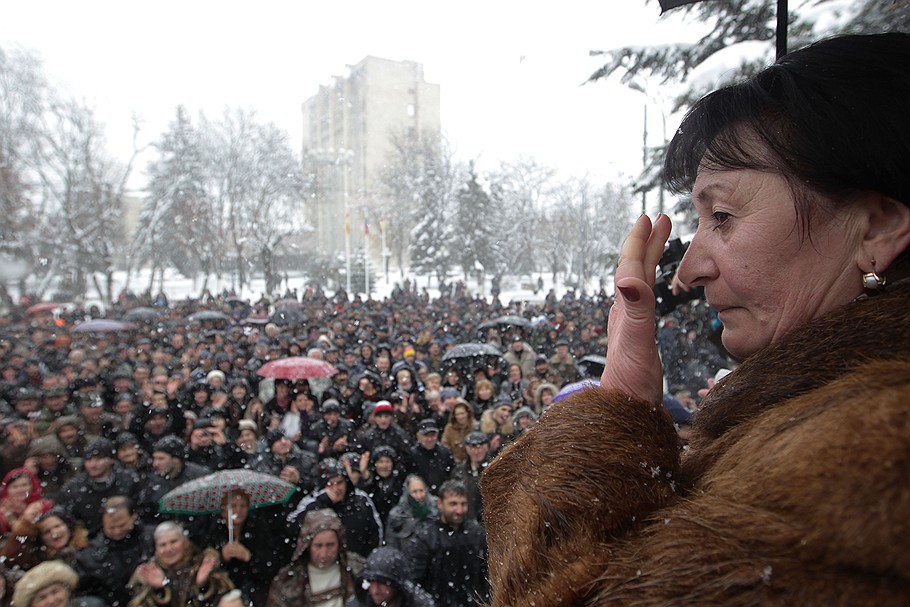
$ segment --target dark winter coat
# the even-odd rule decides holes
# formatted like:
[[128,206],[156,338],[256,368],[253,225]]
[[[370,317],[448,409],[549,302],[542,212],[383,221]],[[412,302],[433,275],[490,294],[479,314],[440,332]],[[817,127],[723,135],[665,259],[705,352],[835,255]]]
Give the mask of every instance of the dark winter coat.
[[82,523],[90,535],[94,535],[101,529],[102,503],[107,498],[118,495],[127,496],[136,501],[139,496],[141,488],[135,475],[130,471],[114,467],[109,478],[105,481],[100,482],[91,480],[85,472],[81,472],[64,485],[57,497],[57,503],[65,509],[75,520]]
[[383,526],[386,524],[390,512],[399,501],[404,490],[404,477],[398,470],[394,469],[388,478],[383,478],[374,473],[368,477],[362,478],[358,486],[370,497],[376,508]]
[[[346,536],[342,522],[333,511],[315,511],[305,518],[302,523],[291,563],[280,570],[271,583],[267,603],[269,607],[308,607],[333,596],[340,596],[344,601],[353,596],[356,576],[362,567],[364,560],[360,555],[347,551]],[[308,551],[314,537],[319,533],[328,530],[335,531],[339,539],[339,566],[341,570],[342,583],[340,588],[328,596],[313,597],[309,589],[309,577],[308,572],[309,556]]]
[[480,486],[480,479],[482,474],[486,469],[489,464],[488,460],[483,461],[477,469],[474,469],[469,459],[456,467],[453,471],[452,478],[463,482],[468,492],[468,516],[478,521],[482,522],[483,516],[483,503]]
[[436,518],[419,525],[416,533],[408,542],[405,551],[411,564],[415,580],[432,595],[437,605],[453,607],[475,607],[478,600],[487,601],[489,593],[487,578],[487,555],[486,540],[482,526],[472,519],[465,519],[458,530]]
[[151,474],[147,480],[146,486],[142,489],[139,502],[141,516],[145,522],[157,524],[163,520],[158,513],[160,499],[171,490],[187,482],[209,474],[210,470],[197,464],[185,461],[180,472],[174,475],[162,476],[156,473]]
[[370,551],[382,544],[382,527],[378,511],[369,496],[361,490],[355,489],[347,478],[348,489],[345,498],[337,504],[333,504],[324,489],[302,499],[294,511],[288,516],[288,521],[294,528],[301,523],[306,513],[314,510],[329,509],[339,515],[344,527],[348,549],[366,558]]
[[435,519],[438,515],[436,500],[431,494],[427,493],[423,504],[417,504],[405,490],[398,503],[390,512],[386,528],[385,540],[387,545],[404,551],[409,540],[416,532],[419,526],[428,520]]
[[799,328],[750,357],[711,391],[695,419],[689,449],[680,460],[675,429],[665,409],[615,391],[583,390],[552,407],[539,423],[493,461],[482,480],[489,545],[493,606],[632,605],[905,605],[910,595],[910,492],[910,289],[907,284],[891,286],[885,294],[853,302]]
[[367,559],[361,572],[358,576],[360,583],[356,585],[355,596],[350,598],[346,603],[346,607],[379,607],[372,600],[367,590],[370,581],[378,581],[394,588],[398,594],[398,600],[397,607],[434,607],[435,603],[431,595],[412,581],[410,566],[406,558],[399,550],[389,547],[380,547],[373,551]]
[[399,425],[393,422],[387,429],[383,430],[375,426],[370,427],[362,436],[360,440],[361,446],[363,450],[373,452],[377,447],[385,445],[391,447],[395,450],[399,462],[406,463],[410,457],[410,451],[413,445],[413,440]]
[[[328,446],[326,452],[319,455],[320,459],[328,457],[339,457],[344,452],[359,452],[358,441],[353,423],[346,419],[341,418],[337,426],[331,427],[322,420],[315,423],[310,427],[310,436],[317,444],[321,442],[323,438],[328,438]],[[343,436],[347,436],[347,446],[345,450],[341,452],[333,452],[333,445],[337,440]]]
[[75,568],[80,580],[77,595],[82,596],[90,595],[104,599],[107,605],[125,607],[132,596],[127,583],[137,567],[153,556],[155,548],[152,527],[137,524],[130,533],[120,540],[111,540],[101,533],[91,540],[90,545],[77,555]]
[[450,476],[455,466],[455,461],[451,451],[448,447],[437,443],[432,450],[424,449],[421,445],[417,445],[411,449],[411,463],[410,472],[417,474],[426,482],[429,492],[435,495],[437,490]]
[[297,484],[301,494],[305,494],[313,490],[316,485],[316,472],[317,460],[315,455],[310,452],[296,448],[289,453],[286,461],[280,461],[270,450],[259,453],[256,457],[251,459],[248,465],[250,469],[278,477],[285,466],[293,466],[298,472],[301,478]]

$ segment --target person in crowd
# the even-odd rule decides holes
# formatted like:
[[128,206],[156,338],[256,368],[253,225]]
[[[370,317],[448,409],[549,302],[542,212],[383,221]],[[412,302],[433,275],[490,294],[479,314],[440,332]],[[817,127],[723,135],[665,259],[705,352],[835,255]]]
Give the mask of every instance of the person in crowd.
[[581,375],[575,364],[575,359],[569,351],[569,342],[564,338],[559,338],[556,343],[555,353],[548,360],[548,365],[551,372],[556,378],[555,385],[562,386],[582,379]]
[[485,411],[480,420],[479,429],[491,438],[490,447],[493,452],[496,452],[513,438],[515,431],[512,423],[513,403],[505,398],[498,398],[494,408]]
[[318,455],[320,459],[331,458],[337,458],[347,451],[357,451],[357,440],[354,426],[352,422],[341,417],[341,408],[339,403],[332,399],[324,401],[321,407],[322,419],[311,426],[311,437],[318,443]]
[[413,582],[410,565],[405,556],[397,549],[390,547],[380,547],[371,552],[357,578],[360,583],[355,586],[355,596],[346,601],[346,607],[434,607],[435,603],[429,593]]
[[906,497],[909,425],[903,422],[910,393],[910,188],[905,167],[910,157],[910,122],[904,108],[910,96],[910,35],[884,34],[826,39],[786,55],[746,81],[711,93],[692,107],[668,147],[664,176],[677,189],[690,190],[700,223],[675,274],[676,289],[702,287],[722,326],[722,344],[741,364],[708,392],[692,427],[689,450],[681,453],[671,415],[662,407],[663,373],[655,338],[655,270],[672,227],[668,217],[639,217],[624,243],[615,276],[617,299],[609,314],[607,358],[600,386],[582,390],[553,406],[536,427],[489,466],[482,481],[490,551],[491,605],[770,604],[902,604],[910,591],[910,579],[902,562],[910,504]]
[[133,433],[126,431],[119,432],[114,440],[116,451],[115,452],[117,463],[122,467],[133,472],[139,480],[140,486],[144,486],[148,478],[153,471],[150,456],[141,449],[139,440]]
[[237,435],[234,440],[226,444],[224,448],[225,468],[230,469],[237,469],[251,467],[257,453],[258,428],[257,424],[253,420],[245,419],[240,419],[237,425]]
[[483,505],[480,488],[480,477],[490,462],[490,440],[487,434],[480,431],[471,431],[465,439],[465,443],[468,456],[467,460],[457,466],[452,473],[452,478],[461,481],[467,490],[468,510],[467,516],[482,523]]
[[[450,449],[457,464],[463,463],[467,456],[464,440],[466,436],[476,428],[477,424],[474,415],[474,409],[466,400],[458,399],[453,407],[448,423],[445,425],[440,442]],[[493,385],[488,382],[490,391]]]
[[508,398],[513,402],[522,398],[523,393],[527,388],[528,380],[524,378],[524,374],[521,365],[517,363],[512,363],[507,366],[506,378],[501,384],[498,396],[504,396]]
[[395,450],[397,460],[406,462],[409,458],[413,441],[401,426],[395,423],[393,414],[394,408],[389,401],[382,400],[374,404],[372,413],[375,425],[370,427],[360,438],[360,445],[364,451],[373,452],[380,446],[387,446]]
[[516,333],[511,339],[508,351],[504,354],[503,359],[509,364],[515,363],[520,365],[524,376],[528,376],[534,373],[537,355],[533,348],[524,339],[521,335]]
[[69,462],[65,455],[62,445],[55,436],[47,435],[33,440],[29,446],[24,466],[35,474],[41,487],[43,496],[48,499],[55,500],[65,483],[78,474],[78,469]]
[[320,490],[302,499],[288,517],[288,522],[292,529],[299,525],[298,518],[313,510],[329,509],[335,512],[343,523],[346,534],[348,549],[364,557],[374,548],[382,544],[382,527],[378,511],[369,496],[363,491],[354,487],[338,460],[329,458],[319,463]]
[[18,521],[23,517],[30,518],[33,523],[44,512],[48,511],[54,505],[53,501],[42,498],[42,492],[40,484],[36,476],[26,468],[16,468],[7,473],[0,484],[0,535],[5,536],[10,533]]
[[260,452],[248,467],[253,470],[277,476],[283,480],[297,486],[304,495],[309,492],[315,487],[317,472],[317,458],[313,453],[298,448],[284,433],[281,429],[274,429],[267,434],[265,440],[267,450]]
[[[250,499],[248,494],[241,490],[235,490],[224,498],[220,515],[208,531],[200,545],[213,548],[219,552],[223,569],[233,583],[250,598],[254,607],[264,607],[269,584],[281,565],[281,546],[276,546],[269,517],[271,512],[259,516],[260,510],[254,512],[250,508]],[[233,527],[233,542],[229,542],[228,524]],[[227,506],[230,498],[230,510]]]
[[552,405],[553,399],[559,392],[559,388],[554,383],[545,382],[539,384],[534,391],[533,403],[532,410],[539,416],[544,412]]
[[25,514],[14,523],[12,531],[0,550],[0,557],[10,571],[27,571],[41,562],[58,559],[74,566],[77,553],[88,545],[88,536],[85,528],[78,524],[61,508],[55,507],[42,514],[40,508],[35,508],[36,516],[27,508]]
[[183,607],[213,607],[224,592],[233,588],[233,583],[220,566],[218,553],[210,547],[199,551],[187,537],[182,527],[174,521],[166,521],[159,524],[154,531],[155,552],[152,558],[138,566],[128,584],[132,589],[132,597],[128,603],[129,607],[153,607],[160,606]]
[[223,454],[221,445],[213,440],[213,432],[214,422],[209,418],[202,418],[194,421],[187,444],[186,461],[203,467],[211,471],[223,469],[226,459]]
[[425,419],[420,423],[417,433],[417,445],[411,448],[410,463],[410,472],[418,475],[427,483],[429,491],[435,495],[438,488],[450,475],[455,465],[455,461],[451,451],[447,446],[438,443],[439,429],[432,419]]
[[[71,601],[71,596],[79,581],[79,576],[71,566],[59,560],[52,560],[40,564],[30,570],[16,583],[13,593],[13,604],[17,607],[74,607],[78,604]],[[101,607],[93,603],[92,607]]]
[[404,548],[413,569],[415,580],[431,594],[437,605],[448,606],[469,607],[489,598],[487,575],[487,548],[483,527],[476,521],[467,517],[468,507],[467,490],[462,482],[450,479],[439,488],[438,507],[438,519],[429,521],[420,526]]
[[143,521],[147,524],[155,524],[161,520],[159,512],[159,504],[162,497],[173,489],[185,483],[209,474],[210,470],[192,462],[185,461],[186,455],[186,445],[184,441],[173,435],[169,435],[155,443],[152,453],[152,464],[153,474],[148,478],[147,483],[141,490],[139,500],[139,507]]
[[404,490],[404,477],[403,468],[399,464],[399,455],[391,446],[381,445],[371,452],[366,453],[369,457],[368,466],[362,473],[361,478],[356,486],[367,494],[373,502],[379,514],[381,524],[385,527],[390,511],[399,501]]
[[475,382],[474,389],[474,397],[471,403],[475,416],[479,416],[484,411],[493,406],[496,395],[493,382],[486,378],[486,373],[485,369],[478,369],[478,375],[480,378]]
[[411,474],[406,477],[404,485],[404,491],[398,503],[390,511],[386,527],[385,540],[387,545],[403,550],[420,525],[438,515],[436,501],[428,491],[426,483],[417,474]]
[[362,556],[347,549],[345,528],[337,514],[332,509],[314,509],[305,514],[290,564],[282,567],[271,583],[267,603],[271,607],[311,607],[326,605],[343,605],[354,593],[357,573],[361,570],[364,560]]
[[140,524],[132,500],[126,496],[112,496],[101,505],[102,515],[102,527],[100,532],[90,540],[89,545],[77,554],[75,568],[79,574],[80,582],[77,593],[81,597],[95,597],[110,606],[126,606],[130,599],[128,582],[136,567],[151,556],[154,550],[154,541],[151,528]]
[[514,438],[518,438],[522,434],[531,428],[538,421],[538,415],[529,407],[523,406],[516,410],[512,416],[512,421],[514,432]]

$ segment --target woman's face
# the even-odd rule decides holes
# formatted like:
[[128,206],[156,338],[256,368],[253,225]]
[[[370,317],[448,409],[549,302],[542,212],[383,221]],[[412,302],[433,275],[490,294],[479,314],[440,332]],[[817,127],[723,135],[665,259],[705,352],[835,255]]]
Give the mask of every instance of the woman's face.
[[54,583],[38,591],[34,596],[31,603],[31,607],[66,607],[69,602],[70,591],[68,587],[61,583]]
[[164,567],[173,567],[180,563],[184,555],[185,549],[185,539],[183,535],[177,531],[173,531],[165,534],[155,540],[156,556],[160,564]]
[[489,400],[492,396],[492,388],[486,385],[482,385],[478,390],[478,397],[482,400]]
[[454,412],[455,422],[460,425],[466,424],[468,420],[468,413],[464,407],[457,407]]
[[408,486],[408,495],[416,501],[421,502],[426,498],[427,492],[425,482],[418,480],[413,480]]
[[17,502],[25,502],[31,491],[32,486],[30,480],[25,476],[20,476],[8,484],[7,489],[7,497],[10,501]]
[[735,356],[743,358],[775,341],[796,327],[832,309],[848,302],[861,293],[859,211],[857,204],[830,218],[822,209],[813,215],[810,238],[801,237],[792,195],[785,180],[781,176],[749,170],[709,170],[701,167],[693,189],[692,198],[699,217],[697,231],[678,269],[678,279],[691,286],[704,286],[708,302],[716,311],[724,327],[722,338],[725,347]]
[[516,365],[510,365],[508,372],[509,380],[514,383],[520,381],[521,377],[521,368]]
[[229,511],[226,502],[222,509],[222,515],[225,520],[232,519],[234,524],[241,525],[246,521],[249,513],[249,501],[244,495],[238,494],[231,494],[231,510]]
[[46,546],[55,550],[59,550],[65,547],[68,543],[70,539],[70,532],[63,520],[56,516],[50,516],[40,521],[37,525],[41,542]]

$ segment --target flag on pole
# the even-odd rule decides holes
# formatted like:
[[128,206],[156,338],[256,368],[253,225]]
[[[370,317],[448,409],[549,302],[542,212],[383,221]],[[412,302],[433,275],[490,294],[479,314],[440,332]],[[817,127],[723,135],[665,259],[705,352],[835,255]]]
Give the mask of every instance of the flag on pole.
[[345,218],[345,234],[346,236],[350,236],[351,232],[350,217],[350,215],[346,213]]
[[369,226],[367,213],[365,211],[364,216],[364,236],[369,235]]
[[379,224],[380,228],[380,232],[381,234],[385,234],[387,226],[388,221],[384,218],[380,220]]

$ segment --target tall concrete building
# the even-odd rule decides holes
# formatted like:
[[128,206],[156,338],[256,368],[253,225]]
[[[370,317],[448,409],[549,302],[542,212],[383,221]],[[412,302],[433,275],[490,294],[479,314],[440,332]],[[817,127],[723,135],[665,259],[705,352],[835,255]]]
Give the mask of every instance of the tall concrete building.
[[403,136],[438,136],[440,132],[440,85],[425,82],[422,64],[411,61],[396,61],[368,56],[354,66],[348,66],[349,75],[336,77],[330,85],[321,85],[317,94],[303,103],[303,158],[315,168],[318,186],[317,198],[308,207],[308,218],[316,230],[316,249],[322,253],[345,252],[346,216],[350,224],[350,245],[353,251],[364,244],[364,223],[368,221],[370,236],[366,245],[371,259],[377,261],[380,254],[379,233],[381,195],[380,174],[392,149],[391,138]]

